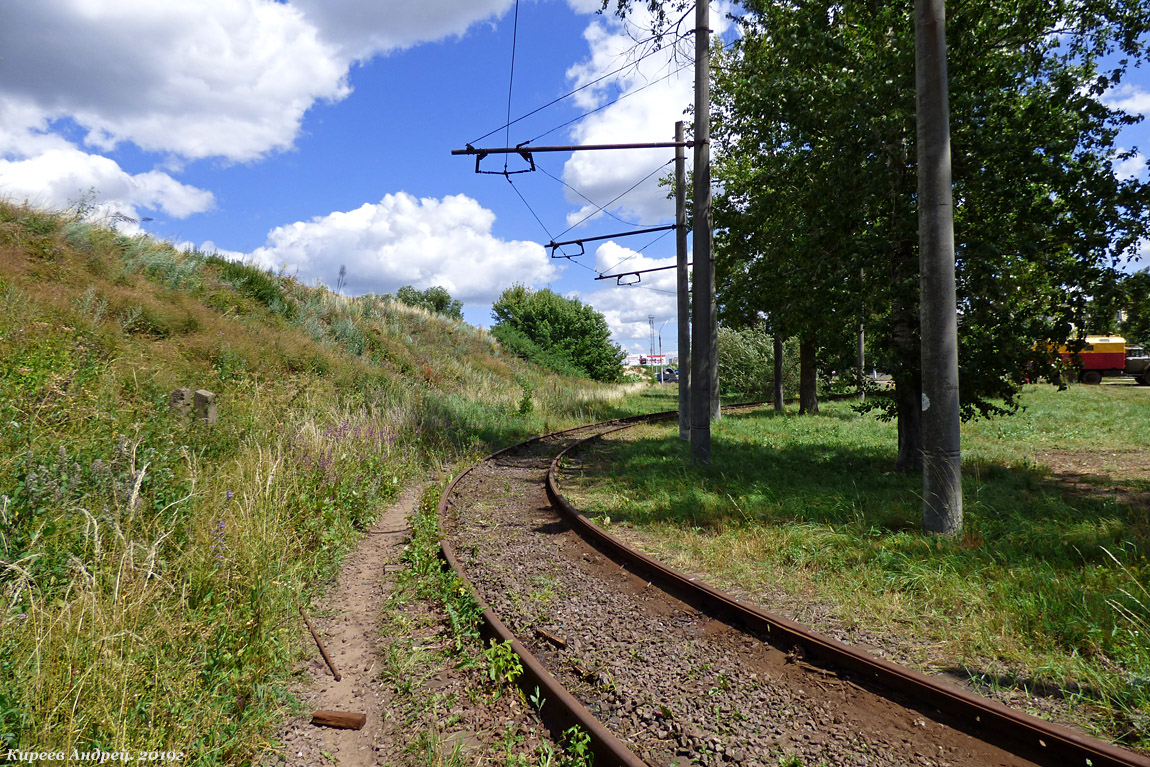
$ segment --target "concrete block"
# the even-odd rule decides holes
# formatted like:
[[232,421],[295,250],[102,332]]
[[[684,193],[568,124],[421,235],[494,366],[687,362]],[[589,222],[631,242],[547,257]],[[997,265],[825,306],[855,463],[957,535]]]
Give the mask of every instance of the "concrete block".
[[197,418],[210,425],[216,423],[218,417],[217,412],[216,395],[209,391],[200,389],[194,392],[194,411]]
[[174,390],[170,396],[170,410],[177,411],[180,416],[187,416],[190,414],[193,402],[193,390],[185,387]]

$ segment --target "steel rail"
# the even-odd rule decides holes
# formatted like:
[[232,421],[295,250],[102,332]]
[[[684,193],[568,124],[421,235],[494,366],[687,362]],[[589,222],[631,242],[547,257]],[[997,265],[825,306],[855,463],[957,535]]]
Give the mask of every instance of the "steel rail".
[[781,649],[790,651],[796,644],[820,663],[848,670],[911,701],[910,706],[926,714],[936,710],[946,715],[947,724],[976,738],[1027,759],[1046,765],[1077,765],[1083,767],[1150,767],[1150,758],[1022,713],[998,702],[961,690],[813,631],[801,625],[748,604],[634,550],[590,521],[559,492],[557,478],[559,463],[568,452],[595,439],[636,425],[626,422],[565,447],[553,460],[547,474],[547,492],[552,504],[588,542],[622,566],[705,613],[734,626],[750,630]]
[[[510,647],[521,660],[524,670],[516,682],[527,696],[537,691],[548,701],[536,712],[557,741],[563,731],[577,724],[589,737],[596,765],[611,767],[650,767],[593,716],[589,710],[565,689],[562,685],[514,635],[482,599],[474,587],[467,579],[450,543],[441,536],[440,550],[443,560],[458,576],[482,609],[481,635],[485,638],[510,643]],[[457,484],[483,463],[542,441],[598,426],[624,428],[648,420],[664,419],[677,415],[677,410],[622,418],[573,428],[535,437],[494,452],[456,475],[442,492],[437,512],[441,527],[451,504],[451,496]]]
[[[581,703],[568,692],[562,685],[514,635],[482,599],[463,571],[451,543],[441,536],[440,553],[443,560],[454,571],[482,609],[480,634],[486,639],[507,642],[522,662],[525,672],[515,681],[525,695],[532,695],[537,690],[548,702],[536,712],[557,741],[564,730],[576,724],[588,734],[597,765],[601,767],[650,767],[612,733]],[[440,529],[449,509],[454,488],[477,467],[493,459],[525,448],[544,440],[568,435],[574,432],[601,427],[613,431],[648,421],[666,420],[677,417],[678,411],[672,410],[613,419],[541,435],[496,451],[456,475],[444,489],[437,508]],[[757,402],[727,405],[728,410],[763,404]]]

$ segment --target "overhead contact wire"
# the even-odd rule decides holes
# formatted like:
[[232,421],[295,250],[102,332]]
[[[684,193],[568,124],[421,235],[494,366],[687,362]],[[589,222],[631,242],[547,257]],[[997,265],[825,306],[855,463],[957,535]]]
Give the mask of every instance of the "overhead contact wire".
[[498,127],[468,143],[475,144],[496,133],[500,130],[508,129],[513,125],[590,87],[631,67],[636,66],[639,62],[661,50],[667,46],[658,46],[649,52],[619,68],[605,74],[549,102],[511,121],[508,112],[508,123]]
[[604,212],[606,208],[613,204],[623,197],[628,194],[668,165],[674,162],[673,159],[661,164],[648,174],[626,190],[618,195],[603,206],[597,206],[596,210],[578,221],[561,232],[558,236],[562,236],[573,229],[599,213]]
[[[505,133],[505,147],[510,147],[509,139],[510,121],[515,64],[517,41],[517,29],[519,5],[519,0],[516,0],[513,25],[513,33],[512,50],[509,83],[507,105],[507,118],[508,122]],[[508,168],[509,154],[505,159],[504,173],[507,173]]]
[[530,144],[556,131],[566,127],[620,102],[625,99],[659,83],[693,65],[693,61],[634,90],[622,94],[616,98],[546,131],[522,143]]
[[625,225],[638,228],[643,227],[654,226],[654,224],[647,224],[628,221],[610,212],[599,206],[587,196],[577,189],[562,179],[552,174],[537,163],[536,168],[547,176],[571,191],[590,204],[596,207],[608,216]]

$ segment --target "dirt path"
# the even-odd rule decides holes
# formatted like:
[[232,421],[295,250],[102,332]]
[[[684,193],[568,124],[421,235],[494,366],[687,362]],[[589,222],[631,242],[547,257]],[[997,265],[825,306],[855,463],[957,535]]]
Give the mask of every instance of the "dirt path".
[[[309,681],[294,691],[307,708],[307,713],[287,720],[278,733],[284,751],[274,764],[304,767],[327,763],[356,767],[381,763],[377,757],[388,750],[388,691],[379,683],[381,639],[379,630],[382,608],[392,587],[388,573],[398,568],[402,544],[408,532],[408,521],[423,488],[417,486],[406,491],[379,519],[346,561],[333,590],[313,606],[310,617],[342,679],[335,683],[301,618],[300,627],[311,653],[301,670]],[[368,721],[362,730],[356,731],[315,727],[310,724],[311,712],[319,709],[366,713]]]

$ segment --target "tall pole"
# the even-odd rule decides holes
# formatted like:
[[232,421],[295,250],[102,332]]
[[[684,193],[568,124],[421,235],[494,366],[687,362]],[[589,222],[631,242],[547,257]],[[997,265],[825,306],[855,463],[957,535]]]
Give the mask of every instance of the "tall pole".
[[916,94],[922,368],[923,490],[923,527],[929,533],[956,535],[962,528],[960,425],[952,194],[944,0],[916,0]]
[[775,411],[781,412],[785,411],[783,379],[783,365],[784,343],[777,329],[772,329],[773,343],[773,372],[774,378],[773,406]]
[[689,440],[690,432],[689,410],[690,402],[689,385],[691,369],[689,303],[687,228],[686,209],[685,149],[682,145],[684,138],[684,122],[678,121],[675,125],[675,171],[677,314],[679,370],[678,383],[679,432],[682,439]]
[[655,338],[654,315],[648,315],[648,319],[650,332],[650,343],[649,358],[651,358],[651,364],[654,365],[655,349]]
[[694,211],[692,228],[693,240],[693,297],[691,401],[690,405],[691,427],[690,439],[692,463],[710,464],[711,445],[710,422],[717,399],[712,403],[712,378],[717,387],[717,366],[713,366],[715,326],[714,322],[715,310],[712,253],[712,229],[709,122],[710,99],[709,88],[709,0],[697,0],[696,4],[695,49],[694,152],[693,193]]

